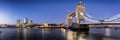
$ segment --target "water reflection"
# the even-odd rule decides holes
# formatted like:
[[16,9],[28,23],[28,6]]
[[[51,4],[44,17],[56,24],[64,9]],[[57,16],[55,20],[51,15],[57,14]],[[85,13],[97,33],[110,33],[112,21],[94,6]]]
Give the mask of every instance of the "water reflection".
[[114,40],[116,39],[111,39],[111,33],[110,28],[105,28],[105,32],[102,40]]
[[105,36],[111,36],[110,32],[111,34],[111,32],[109,28],[105,28]]
[[20,28],[17,28],[17,32],[15,33],[17,33],[16,37],[17,35],[16,40],[20,40],[20,32],[21,34]]
[[61,33],[64,38],[66,38],[66,30],[64,28],[60,28]]
[[45,40],[45,35],[48,35],[49,31],[49,29],[45,28],[46,29],[41,29],[42,31],[42,40]]
[[105,34],[103,38],[103,40],[120,40],[120,34],[119,30],[117,30],[110,28],[106,28],[105,30]]
[[116,30],[111,28],[93,28],[88,31],[83,31],[77,30],[79,31],[74,31],[69,29],[59,28],[52,28],[54,29],[48,28],[3,28],[5,29],[0,29],[0,31],[3,33],[0,33],[0,40],[120,40],[120,30]]
[[[88,37],[88,32],[84,31],[69,31],[71,30],[67,31],[67,40],[87,40],[88,39],[87,35]],[[83,34],[83,32],[84,32],[84,33]]]
[[23,40],[27,40],[27,31],[28,33],[27,29],[23,29]]

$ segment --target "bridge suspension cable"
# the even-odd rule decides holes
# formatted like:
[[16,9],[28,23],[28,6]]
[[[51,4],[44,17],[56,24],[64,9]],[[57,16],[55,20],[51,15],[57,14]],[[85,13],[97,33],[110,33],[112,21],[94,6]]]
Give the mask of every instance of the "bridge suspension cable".
[[118,14],[114,16],[106,19],[104,20],[106,21],[112,22],[116,21],[120,21],[120,14]]
[[79,10],[79,14],[83,16],[84,17],[86,21],[91,22],[99,22],[99,20],[98,20],[86,13],[85,17],[83,14],[83,12],[82,14]]

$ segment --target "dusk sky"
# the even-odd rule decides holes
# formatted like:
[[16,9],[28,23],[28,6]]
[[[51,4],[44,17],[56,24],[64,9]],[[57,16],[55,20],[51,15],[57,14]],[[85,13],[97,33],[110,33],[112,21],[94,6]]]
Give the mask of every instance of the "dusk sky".
[[96,18],[99,19],[103,19],[111,17],[120,13],[120,1],[118,0],[0,0],[0,24],[16,24],[16,20],[19,19],[23,20],[20,22],[23,22],[24,17],[26,17],[31,20],[33,20],[34,23],[62,23],[66,21],[66,16],[68,11],[72,11],[71,12],[75,10],[75,5],[81,1],[82,1],[83,5],[84,3],[86,7],[87,14],[91,15],[91,16]]

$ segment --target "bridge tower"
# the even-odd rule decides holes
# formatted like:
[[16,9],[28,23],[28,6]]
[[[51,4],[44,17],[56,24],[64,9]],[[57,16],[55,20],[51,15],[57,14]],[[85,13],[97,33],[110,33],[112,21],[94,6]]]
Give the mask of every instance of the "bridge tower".
[[83,2],[81,2],[77,4],[75,9],[76,21],[77,25],[78,24],[82,22],[80,21],[85,22],[85,18],[84,18],[86,11],[85,6],[81,3]]
[[26,16],[24,19],[24,24],[27,24],[28,22],[28,20]]
[[73,14],[69,11],[67,15],[67,24],[68,26],[72,25],[72,15],[70,14]]
[[[67,16],[68,29],[69,28],[72,30],[76,30],[89,31],[88,25],[80,25],[80,23],[85,23],[85,19],[86,11],[85,6],[81,3],[83,2],[81,2],[77,4],[75,10],[75,12],[71,13],[69,12]],[[76,23],[72,22],[72,17],[75,17],[76,18],[75,22]],[[85,27],[86,27],[86,28],[85,29]]]

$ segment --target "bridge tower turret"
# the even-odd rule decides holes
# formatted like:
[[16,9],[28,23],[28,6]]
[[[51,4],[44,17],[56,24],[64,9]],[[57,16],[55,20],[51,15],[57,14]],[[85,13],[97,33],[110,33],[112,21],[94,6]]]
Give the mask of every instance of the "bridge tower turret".
[[85,18],[84,18],[86,11],[85,6],[81,3],[83,2],[81,2],[77,4],[76,7],[75,12],[76,18],[76,22],[78,25],[81,21],[85,22]]

